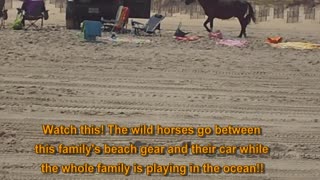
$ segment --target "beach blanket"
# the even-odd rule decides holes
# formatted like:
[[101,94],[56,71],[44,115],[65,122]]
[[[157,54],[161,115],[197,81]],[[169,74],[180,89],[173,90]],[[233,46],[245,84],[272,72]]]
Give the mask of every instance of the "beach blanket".
[[188,36],[180,37],[176,36],[175,39],[179,41],[195,41],[200,39],[202,37],[200,36]]
[[210,39],[215,40],[217,45],[222,45],[232,47],[245,47],[249,44],[247,40],[233,39],[224,39],[223,36],[222,32],[219,30],[217,30],[217,31],[209,33],[209,35],[208,35]]
[[147,39],[141,39],[129,37],[103,37],[99,39],[104,40],[115,42],[118,42],[133,43],[141,44],[146,43],[151,43],[151,40]]
[[248,45],[248,41],[244,40],[230,39],[220,39],[222,40],[217,40],[216,43],[218,45],[232,46],[239,47],[246,47]]
[[290,48],[302,50],[315,49],[320,49],[320,44],[316,44],[308,42],[282,42],[284,43],[279,43],[275,44],[271,43],[267,43],[269,44],[273,47],[280,48]]

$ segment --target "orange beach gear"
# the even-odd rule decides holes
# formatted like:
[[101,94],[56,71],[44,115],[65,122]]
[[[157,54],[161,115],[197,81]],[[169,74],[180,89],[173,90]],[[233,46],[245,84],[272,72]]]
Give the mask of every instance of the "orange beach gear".
[[274,44],[281,43],[283,39],[282,37],[278,36],[276,37],[268,37],[267,40],[268,42]]

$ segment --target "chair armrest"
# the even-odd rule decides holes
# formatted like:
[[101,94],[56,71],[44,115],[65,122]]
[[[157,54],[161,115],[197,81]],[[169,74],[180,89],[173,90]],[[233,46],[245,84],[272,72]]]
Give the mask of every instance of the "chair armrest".
[[20,8],[16,8],[18,12],[18,14],[23,14],[23,12],[24,10]]
[[107,23],[116,23],[118,21],[114,20],[103,20],[100,22]]
[[144,30],[145,28],[145,24],[135,21],[132,20],[131,23],[133,29],[137,29]]
[[135,24],[139,25],[143,25],[145,24],[135,21],[132,20],[131,23],[133,25],[137,25]]

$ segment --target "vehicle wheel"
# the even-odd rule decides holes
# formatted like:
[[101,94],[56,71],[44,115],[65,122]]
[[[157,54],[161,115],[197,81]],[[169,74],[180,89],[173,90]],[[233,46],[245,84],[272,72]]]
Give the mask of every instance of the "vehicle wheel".
[[67,4],[66,11],[66,28],[69,29],[80,29],[80,23],[78,23],[78,19],[76,15],[75,16],[75,11],[74,7],[75,8],[73,3],[68,2]]
[[67,19],[66,22],[66,28],[69,29],[80,29],[80,24],[79,20],[73,19]]
[[69,29],[74,29],[74,21],[72,19],[68,19],[67,21],[66,19],[66,28]]
[[76,29],[80,30],[81,29],[80,25],[81,27],[81,21],[77,19],[77,20],[74,21],[74,29]]

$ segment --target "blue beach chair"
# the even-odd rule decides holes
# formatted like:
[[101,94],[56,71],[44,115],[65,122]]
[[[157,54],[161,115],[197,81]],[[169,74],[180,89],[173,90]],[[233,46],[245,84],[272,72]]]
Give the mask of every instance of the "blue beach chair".
[[88,40],[89,41],[95,41],[97,36],[101,37],[102,29],[103,24],[99,21],[95,21],[85,20],[82,24],[82,31],[84,39]]

